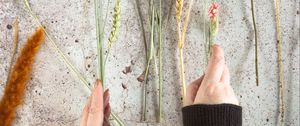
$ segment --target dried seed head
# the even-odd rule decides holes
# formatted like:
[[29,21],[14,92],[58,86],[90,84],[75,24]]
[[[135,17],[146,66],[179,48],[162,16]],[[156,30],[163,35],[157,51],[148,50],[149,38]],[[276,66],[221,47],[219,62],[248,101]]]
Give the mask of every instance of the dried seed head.
[[176,0],[176,16],[177,22],[180,22],[181,20],[183,5],[183,1],[185,0]]
[[30,77],[35,59],[35,57],[39,50],[43,42],[44,42],[45,36],[43,28],[40,27],[27,41],[25,45],[22,49],[20,53],[20,55],[17,59],[15,64],[11,72],[10,77],[6,85],[4,92],[4,94],[0,102],[0,122],[1,126],[11,126],[13,122],[16,117],[16,111],[19,105],[21,105],[24,101],[24,97],[26,86],[27,83],[30,78]]

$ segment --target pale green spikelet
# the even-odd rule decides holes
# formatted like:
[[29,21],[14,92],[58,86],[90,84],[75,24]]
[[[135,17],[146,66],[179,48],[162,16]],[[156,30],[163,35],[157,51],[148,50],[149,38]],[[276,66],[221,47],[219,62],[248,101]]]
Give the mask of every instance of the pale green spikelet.
[[120,0],[116,0],[115,6],[114,9],[113,21],[112,30],[109,37],[108,42],[109,40],[109,48],[111,48],[112,43],[116,40],[118,32],[119,32],[120,24],[120,17],[121,13],[120,4]]

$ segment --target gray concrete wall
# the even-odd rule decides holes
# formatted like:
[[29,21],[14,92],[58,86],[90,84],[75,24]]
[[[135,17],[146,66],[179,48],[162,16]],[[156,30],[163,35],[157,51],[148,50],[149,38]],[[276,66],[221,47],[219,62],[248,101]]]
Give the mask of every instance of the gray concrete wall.
[[[255,1],[259,44],[260,86],[256,87],[255,80],[254,51],[253,30],[250,9],[250,1],[229,1],[221,0],[220,30],[216,40],[224,49],[226,54],[226,59],[231,71],[231,83],[243,108],[243,122],[245,126],[273,126],[277,124],[278,108],[278,71],[275,26],[274,5],[272,0]],[[79,79],[75,78],[60,59],[58,54],[49,46],[49,39],[42,48],[34,65],[34,71],[26,89],[25,103],[18,111],[15,126],[68,126],[79,125],[79,116],[89,94]],[[111,93],[111,105],[113,109],[124,121],[128,126],[156,126],[155,121],[155,76],[150,77],[148,101],[148,123],[141,123],[142,84],[135,79],[140,75],[145,67],[145,57],[142,32],[137,11],[134,0],[122,0],[122,23],[119,38],[112,48],[107,64],[107,86]],[[86,14],[84,14],[84,0],[30,0],[32,8],[60,48],[72,62],[90,82],[94,82],[96,71],[96,48],[93,1],[88,1]],[[281,7],[281,25],[283,36],[283,47],[284,81],[286,85],[285,94],[286,126],[299,126],[299,75],[300,71],[299,64],[299,1],[295,0],[282,0]],[[177,59],[178,53],[174,11],[172,7],[169,20],[165,19],[164,38],[164,48],[163,52],[164,58],[164,122],[160,124],[164,126],[171,125],[177,126],[182,125],[181,116],[180,90]],[[8,69],[12,47],[12,30],[7,29],[7,25],[11,24],[15,17],[19,17],[20,23],[20,44],[22,47],[27,37],[37,28],[33,20],[25,11],[21,0],[0,0],[0,77],[0,96],[2,96]],[[203,35],[203,14],[208,11],[203,11],[203,3],[199,0],[195,0],[185,46],[186,80],[190,82],[200,76],[205,68],[205,55]],[[172,0],[166,0],[164,6],[165,18],[169,13],[169,9]],[[133,72],[126,74],[122,73],[126,66],[131,66]],[[106,29],[106,39],[110,28],[111,18]],[[144,20],[148,19],[146,9],[143,9]],[[141,7],[147,8],[149,4],[144,0]],[[122,83],[127,84],[128,90],[122,89]],[[144,22],[145,27],[149,27],[149,22]],[[149,30],[146,30],[148,36]]]

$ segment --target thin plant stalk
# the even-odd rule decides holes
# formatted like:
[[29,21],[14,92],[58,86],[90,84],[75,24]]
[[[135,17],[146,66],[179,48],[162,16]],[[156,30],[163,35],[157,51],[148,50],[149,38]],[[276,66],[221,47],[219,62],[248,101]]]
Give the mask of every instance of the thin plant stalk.
[[97,78],[101,80],[104,87],[105,83],[105,77],[104,71],[105,73],[104,65],[104,61],[103,56],[104,58],[103,40],[104,32],[102,31],[103,29],[103,21],[102,8],[101,1],[99,0],[94,0],[95,13],[96,27],[97,46],[97,59],[98,63],[97,72]]
[[111,114],[112,118],[116,121],[119,126],[125,126],[125,124],[121,121],[123,120],[119,120],[121,119],[113,112],[111,112]]
[[283,78],[283,69],[282,52],[282,35],[280,25],[281,25],[280,20],[280,0],[275,0],[275,7],[276,25],[276,30],[277,36],[276,34],[277,43],[278,55],[279,73],[279,113],[280,111],[279,117],[280,121],[280,125],[283,126],[285,125],[285,116],[284,118],[285,111],[284,106],[285,108],[284,101],[284,92],[285,86]]
[[[24,5],[30,16],[33,17],[34,20],[38,26],[42,26],[41,27],[44,31],[47,38],[49,39],[51,47],[56,51],[57,51],[61,58],[68,68],[70,70],[77,76],[89,91],[93,90],[92,89],[89,85],[89,83],[85,78],[84,76],[80,74],[80,72],[76,69],[74,65],[71,64],[71,63],[63,53],[58,47],[50,35],[44,28],[41,23],[31,9],[30,5],[29,4],[28,0],[24,0]],[[119,125],[120,126],[124,126],[124,123],[116,116],[112,116],[114,120],[116,120]],[[111,114],[113,115],[117,115],[112,112]]]
[[[178,41],[179,47],[180,49],[182,45],[181,44],[182,39],[180,38],[182,38],[181,35],[182,34],[181,31],[181,24],[182,14],[183,4],[184,0],[176,0],[176,17],[177,25]],[[181,73],[180,74],[180,79],[182,82],[182,96],[184,100],[185,87],[183,86],[184,80],[184,74],[183,70],[184,68],[182,64],[183,64],[183,55],[182,57],[183,52],[181,48],[180,51],[180,61],[179,61]]]
[[[157,74],[158,78],[157,80],[156,78],[156,85],[158,89],[157,108],[158,108],[157,111],[158,115],[157,118],[157,122],[160,123],[163,117],[162,118],[162,114],[163,106],[162,107],[163,101],[162,95],[163,87],[162,88],[163,84],[162,76],[163,78],[162,69],[162,32],[161,32],[162,30],[161,5],[159,5],[159,9],[155,9],[155,16],[156,21],[155,26],[156,33],[158,37],[157,36],[158,41],[157,46],[158,46],[156,51],[153,52],[155,57],[153,58],[155,69],[154,67],[155,73],[156,76]],[[160,2],[162,1],[158,1]],[[162,3],[158,3],[160,4]]]
[[19,33],[19,22],[17,17],[13,22],[13,50],[12,52],[11,59],[9,67],[6,81],[6,86],[8,82],[10,77],[11,72],[15,57],[16,57],[16,55],[18,47]]
[[[208,40],[209,38],[208,48],[209,50],[207,56],[208,54],[208,60],[210,58],[211,52],[211,48],[214,43],[215,36],[216,32],[214,30],[215,28],[213,27],[219,27],[215,25],[218,25],[218,18],[216,22],[214,22],[210,21],[209,24],[209,36]],[[214,24],[215,23],[217,24]]]
[[[209,24],[209,35],[208,42],[209,40],[208,46],[209,50],[207,56],[208,54],[208,60],[210,58],[211,52],[211,48],[214,43],[215,39],[214,41],[216,32],[214,30],[215,28],[213,27],[219,27],[214,25],[218,25],[217,21],[218,23],[218,18],[216,22],[214,22],[210,21]],[[214,24],[215,23],[217,24]]]
[[110,0],[108,0],[106,11],[105,18],[104,19],[104,23],[102,31],[104,32],[106,24],[107,24],[108,12],[109,12]]
[[44,31],[46,36],[49,40],[50,41],[50,45],[54,50],[58,52],[58,53],[62,59],[63,61],[67,66],[81,81],[87,88],[91,90],[91,86],[90,88],[89,83],[80,73],[71,63],[63,53],[58,47],[57,45],[52,38],[49,33],[45,30],[43,26],[31,9],[30,5],[29,4],[28,0],[24,0],[24,5],[29,14],[34,20],[38,26],[42,26],[41,27]]
[[258,61],[258,46],[257,31],[256,24],[255,15],[254,0],[251,0],[251,5],[252,19],[254,31],[255,43],[255,62],[256,78],[256,85],[259,86],[259,69],[257,68],[259,68],[258,64],[259,66]]
[[190,0],[189,3],[189,7],[187,13],[187,15],[184,22],[183,29],[180,42],[179,46],[180,54],[180,64],[181,72],[180,74],[182,82],[182,92],[183,102],[185,99],[186,93],[186,89],[185,74],[184,60],[183,55],[183,51],[185,40],[186,33],[189,22],[190,14],[192,8],[193,2],[193,0]]
[[83,9],[84,11],[83,12],[85,16],[87,15],[88,11],[88,0],[84,0],[84,5]]
[[206,29],[207,21],[207,17],[205,12],[207,11],[207,0],[204,0],[203,6],[204,4],[203,11],[203,18],[202,16],[203,20],[203,33],[204,31],[203,38],[205,39],[203,39],[205,43],[205,50],[207,55],[206,56],[206,66],[208,64],[208,60],[210,59],[208,59],[209,55],[208,56],[209,52],[209,46],[208,48],[209,41],[207,40],[208,36],[207,38],[208,34],[207,36],[207,30],[206,32],[207,28]]
[[146,95],[148,79],[150,64],[153,58],[154,42],[154,15],[155,10],[153,4],[153,0],[152,0],[152,4],[151,6],[152,10],[151,17],[151,25],[150,42],[150,47],[148,61],[145,73],[145,83],[143,89],[143,104],[142,117],[142,121],[146,121],[147,120],[146,117],[147,99]]
[[159,108],[158,106],[159,110],[158,115],[159,118],[158,119],[159,124],[163,118],[162,116],[163,112],[162,113],[163,109],[163,96],[162,98],[163,90],[163,82],[162,78],[163,80],[162,65],[163,67],[162,61],[162,57],[163,59],[162,54],[162,2],[163,1],[159,0],[159,14],[158,14],[159,16],[158,21],[159,19],[158,32],[158,50],[159,66],[159,71],[158,69],[159,77],[159,104],[158,102]]
[[143,40],[144,44],[145,54],[146,63],[147,65],[148,53],[147,55],[148,51],[146,38],[146,34],[144,25],[143,20],[143,14],[142,16],[140,5],[141,7],[140,0],[136,0],[136,5],[138,13],[141,26],[143,35]]
[[[183,76],[184,72],[183,71],[184,67],[182,66],[183,60],[183,58],[182,53],[183,55],[182,49],[180,49],[182,45],[181,44],[181,22],[182,16],[181,18],[182,14],[183,4],[183,0],[176,0],[176,14],[177,26],[178,40],[178,44],[180,51],[180,57],[179,55],[180,59],[179,61],[180,67],[180,72],[181,70],[180,76],[180,80],[183,82],[181,83],[185,82],[183,80],[184,76],[183,78],[184,74]],[[184,100],[184,94],[185,90],[183,85],[182,83],[182,96]]]

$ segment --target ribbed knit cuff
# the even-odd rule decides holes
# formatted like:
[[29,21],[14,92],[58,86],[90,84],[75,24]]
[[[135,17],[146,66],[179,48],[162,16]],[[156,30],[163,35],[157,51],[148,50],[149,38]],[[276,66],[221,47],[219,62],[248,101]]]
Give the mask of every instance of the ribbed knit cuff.
[[193,105],[182,108],[183,118],[183,122],[184,126],[242,126],[242,107],[240,106],[235,105],[231,104],[223,104],[209,105],[199,104],[197,105]]

